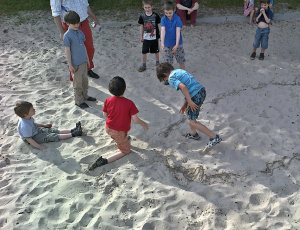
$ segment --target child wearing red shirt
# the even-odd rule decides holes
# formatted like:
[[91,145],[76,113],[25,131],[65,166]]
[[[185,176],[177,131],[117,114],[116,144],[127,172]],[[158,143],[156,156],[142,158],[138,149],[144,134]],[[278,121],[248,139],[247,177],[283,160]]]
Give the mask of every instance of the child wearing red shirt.
[[143,127],[145,131],[148,130],[148,125],[142,120],[137,116],[138,110],[135,105],[132,101],[124,97],[124,93],[126,89],[126,84],[123,78],[117,76],[112,79],[109,84],[109,92],[115,96],[106,99],[104,104],[103,111],[103,115],[107,120],[105,126],[105,130],[111,137],[115,142],[120,152],[114,154],[106,159],[101,156],[94,162],[89,165],[88,169],[93,170],[97,167],[110,163],[116,160],[121,158],[127,154],[131,152],[130,145],[128,138],[128,132],[131,126],[131,119],[137,124],[139,124]]

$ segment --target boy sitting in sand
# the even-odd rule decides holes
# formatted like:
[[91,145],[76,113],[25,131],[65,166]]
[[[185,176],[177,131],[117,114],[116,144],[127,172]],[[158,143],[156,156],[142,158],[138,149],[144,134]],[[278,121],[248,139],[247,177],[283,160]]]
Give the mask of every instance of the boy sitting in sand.
[[96,101],[96,98],[90,97],[88,95],[88,87],[87,66],[90,66],[88,55],[84,44],[85,40],[85,34],[80,30],[78,30],[80,21],[80,17],[76,12],[72,11],[68,11],[65,16],[64,19],[69,27],[68,31],[64,35],[63,40],[63,44],[65,48],[66,55],[69,68],[69,70],[73,75],[73,84],[75,100],[75,105],[76,105],[83,109],[90,107],[83,100],[92,101]]
[[206,92],[204,87],[199,83],[196,80],[193,76],[184,70],[178,69],[174,70],[174,67],[169,63],[163,63],[157,66],[157,77],[160,82],[168,80],[169,84],[178,91],[180,89],[185,97],[185,101],[182,106],[180,110],[181,114],[187,113],[188,117],[188,123],[190,127],[191,132],[186,134],[185,137],[189,139],[193,139],[198,140],[200,137],[197,130],[205,134],[209,137],[209,142],[206,147],[207,150],[211,148],[222,141],[222,139],[211,131],[204,125],[200,123],[195,120],[199,117],[200,108],[204,101],[206,96]]
[[167,1],[164,5],[164,10],[165,16],[162,17],[161,24],[161,48],[164,53],[165,51],[165,56],[164,61],[172,64],[173,62],[173,56],[174,54],[176,59],[179,64],[180,64],[180,68],[184,70],[185,68],[185,56],[183,46],[183,42],[181,32],[182,24],[181,20],[179,16],[175,14],[175,10],[176,8],[172,1]]
[[30,102],[24,101],[20,101],[22,102],[18,102],[14,108],[15,114],[20,117],[18,125],[18,131],[21,138],[23,140],[35,147],[41,150],[48,148],[41,143],[55,142],[77,136],[82,136],[81,122],[76,123],[76,128],[69,130],[63,130],[61,131],[51,128],[53,126],[50,124],[43,124],[35,123],[34,118],[31,116],[35,115],[35,110],[33,106]]
[[256,15],[256,19],[255,19],[258,24],[258,27],[256,31],[255,39],[253,45],[253,51],[250,57],[251,60],[254,60],[256,56],[256,53],[257,47],[258,49],[261,43],[261,52],[259,58],[259,60],[264,60],[264,55],[265,49],[269,48],[268,47],[268,43],[269,35],[270,31],[269,24],[273,16],[273,12],[269,9],[270,0],[262,0],[260,1],[261,5],[261,8],[257,11]]
[[117,76],[112,79],[109,84],[109,92],[115,96],[106,99],[104,104],[103,111],[103,116],[107,119],[105,127],[106,131],[115,142],[118,148],[119,148],[119,152],[111,156],[106,159],[101,156],[93,163],[89,165],[88,169],[93,170],[97,167],[110,163],[123,157],[131,152],[130,145],[128,138],[128,132],[131,126],[131,119],[137,124],[139,124],[143,127],[145,131],[148,130],[148,125],[142,120],[137,116],[138,110],[135,105],[132,101],[124,97],[124,93],[126,89],[126,84],[123,78]]
[[146,70],[147,53],[155,53],[156,63],[156,65],[159,64],[159,47],[158,40],[160,37],[161,24],[161,19],[159,15],[156,13],[152,11],[153,7],[153,3],[152,0],[144,0],[143,3],[143,7],[145,11],[142,15],[140,15],[138,23],[140,24],[140,39],[143,44],[142,51],[142,66],[137,71],[142,72]]

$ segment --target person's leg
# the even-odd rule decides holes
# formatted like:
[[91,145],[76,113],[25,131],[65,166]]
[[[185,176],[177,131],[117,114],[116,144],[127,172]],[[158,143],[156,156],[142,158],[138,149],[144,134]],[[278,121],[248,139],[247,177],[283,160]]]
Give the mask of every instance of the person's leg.
[[156,64],[160,63],[159,62],[159,53],[155,53]]
[[147,54],[145,53],[144,53],[142,55],[142,60],[143,66],[145,64],[146,67],[147,58]]
[[185,54],[184,52],[183,45],[179,45],[175,53],[175,57],[180,66],[180,70],[181,69],[185,70]]
[[[84,102],[83,91],[83,84],[82,73],[78,71],[77,70],[73,76],[73,84],[74,92],[75,104],[78,105],[82,104]],[[78,69],[79,71],[79,68]]]
[[180,69],[185,70],[185,63],[179,63],[180,67]]
[[249,21],[250,25],[252,25],[253,19],[253,17],[255,10],[253,10],[250,12],[250,16]]
[[73,131],[69,130],[63,130],[59,131],[59,134],[69,134]]
[[91,28],[90,28],[88,19],[86,19],[86,20],[80,23],[79,30],[80,30],[84,33],[86,40],[84,43],[88,54],[90,65],[88,69],[87,69],[88,71],[94,68],[93,59],[95,50],[93,44],[93,40]]
[[197,14],[197,10],[194,10],[190,15],[191,24],[191,28],[194,28],[194,26],[196,23]]
[[125,156],[126,155],[128,155],[120,152],[117,153],[116,153],[113,155],[107,158],[107,162],[110,163],[119,159]]
[[67,139],[72,138],[72,134],[70,133],[66,134],[59,134],[58,138],[59,140],[63,140]]
[[180,18],[184,27],[185,26],[187,25],[186,16],[187,12],[188,11],[184,10],[177,9],[177,12],[176,13]]
[[188,120],[188,124],[190,125],[191,130],[191,134],[195,134],[196,133],[196,129],[208,136],[210,138],[214,138],[215,136],[215,134],[211,131],[204,125],[200,123],[195,120]]
[[87,63],[83,63],[81,69],[82,67],[82,85],[83,93],[82,91],[83,97],[86,101],[89,98],[88,93],[88,82],[87,67]]

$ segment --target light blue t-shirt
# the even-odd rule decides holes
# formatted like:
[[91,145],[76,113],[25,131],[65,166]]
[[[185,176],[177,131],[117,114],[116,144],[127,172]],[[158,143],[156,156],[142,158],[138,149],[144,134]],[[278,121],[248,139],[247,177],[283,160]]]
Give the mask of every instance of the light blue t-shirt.
[[273,4],[273,0],[270,0],[270,4],[274,5]]
[[30,138],[37,134],[38,134],[38,128],[34,122],[34,118],[32,116],[30,119],[26,119],[20,118],[19,120],[18,127],[18,131],[20,136],[22,140],[25,140],[26,138]]
[[178,87],[179,83],[182,83],[188,88],[189,92],[191,98],[197,94],[203,87],[200,83],[198,83],[194,77],[189,73],[184,70],[180,69],[175,69],[177,70],[173,70],[169,76],[168,83],[169,81],[170,86],[176,89],[177,90],[181,89]]
[[[174,47],[176,44],[176,27],[178,27],[182,28],[182,23],[180,17],[174,13],[174,14],[171,20],[168,17],[164,16],[162,17],[161,22],[161,27],[165,27],[165,36],[164,45],[167,47]],[[180,36],[179,45],[183,44],[182,35],[180,31]]]
[[66,47],[70,47],[71,55],[71,61],[73,66],[77,66],[87,62],[87,57],[85,45],[84,43],[86,39],[84,33],[80,30],[73,30],[69,28],[67,32],[64,35],[63,41],[63,45]]

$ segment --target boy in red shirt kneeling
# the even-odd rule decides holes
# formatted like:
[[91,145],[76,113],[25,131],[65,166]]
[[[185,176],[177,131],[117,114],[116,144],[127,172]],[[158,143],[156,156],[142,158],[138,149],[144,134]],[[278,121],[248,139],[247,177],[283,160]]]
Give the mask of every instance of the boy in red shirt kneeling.
[[93,170],[97,167],[110,163],[123,157],[131,152],[130,144],[128,138],[128,132],[131,126],[131,119],[137,124],[139,124],[143,127],[145,131],[148,130],[148,125],[142,120],[137,116],[138,110],[134,103],[130,100],[124,97],[124,93],[126,89],[126,84],[123,78],[117,76],[112,79],[109,84],[109,92],[115,96],[106,99],[104,104],[103,111],[103,116],[107,119],[105,127],[106,131],[115,142],[120,151],[109,157],[107,159],[100,156],[96,161],[89,165],[88,169]]

